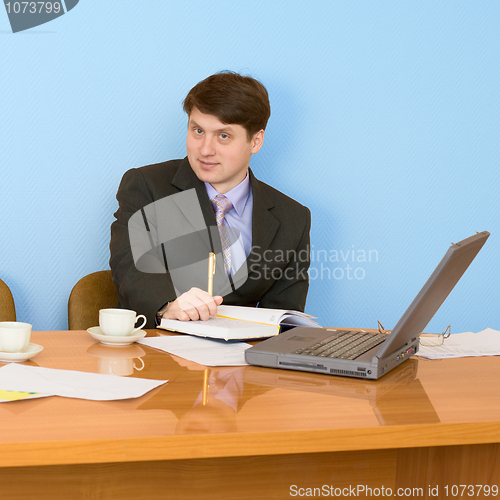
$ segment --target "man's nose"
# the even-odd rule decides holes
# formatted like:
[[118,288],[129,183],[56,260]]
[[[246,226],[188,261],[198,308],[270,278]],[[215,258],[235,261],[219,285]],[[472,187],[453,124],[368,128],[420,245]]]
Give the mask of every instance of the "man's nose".
[[214,154],[215,152],[214,144],[213,143],[213,139],[207,135],[203,140],[203,143],[202,143],[200,152],[205,156],[209,156]]

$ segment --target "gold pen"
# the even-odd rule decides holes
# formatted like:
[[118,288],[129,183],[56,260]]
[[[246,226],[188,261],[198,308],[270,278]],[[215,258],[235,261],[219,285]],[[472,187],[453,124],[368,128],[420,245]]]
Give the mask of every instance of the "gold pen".
[[209,369],[205,369],[204,372],[204,376],[202,392],[202,405],[206,405],[208,401],[208,385],[209,373]]
[[[216,263],[216,257],[214,252],[210,252],[208,262],[208,281],[207,290],[210,295],[213,295],[213,277],[215,273]],[[202,404],[206,406],[208,399],[208,386],[209,370],[205,368],[204,373],[203,387],[202,394]]]
[[207,290],[210,295],[213,295],[213,277],[215,273],[216,265],[216,258],[215,253],[211,252],[209,253],[208,268],[208,290]]

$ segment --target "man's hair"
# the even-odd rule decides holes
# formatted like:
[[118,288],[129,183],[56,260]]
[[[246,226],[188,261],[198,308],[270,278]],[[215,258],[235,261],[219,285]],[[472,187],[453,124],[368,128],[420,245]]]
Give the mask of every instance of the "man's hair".
[[186,97],[183,103],[183,108],[189,117],[194,107],[204,114],[216,116],[223,124],[237,124],[243,126],[246,130],[249,141],[254,134],[266,127],[271,112],[267,90],[261,83],[252,77],[244,76],[234,72],[224,71],[210,76],[193,87]]

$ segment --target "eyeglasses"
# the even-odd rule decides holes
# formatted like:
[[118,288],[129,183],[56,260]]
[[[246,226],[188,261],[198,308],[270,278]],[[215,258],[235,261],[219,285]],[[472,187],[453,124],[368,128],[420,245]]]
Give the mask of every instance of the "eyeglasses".
[[420,334],[419,339],[420,345],[428,347],[434,347],[443,345],[445,339],[449,337],[451,333],[451,325],[448,325],[444,331],[440,334],[422,333]]
[[[448,325],[444,331],[440,334],[426,333],[421,333],[419,336],[419,342],[421,346],[430,347],[435,347],[443,345],[445,339],[449,337],[451,333],[451,325]],[[389,333],[383,326],[379,320],[378,322],[378,329],[380,333]]]

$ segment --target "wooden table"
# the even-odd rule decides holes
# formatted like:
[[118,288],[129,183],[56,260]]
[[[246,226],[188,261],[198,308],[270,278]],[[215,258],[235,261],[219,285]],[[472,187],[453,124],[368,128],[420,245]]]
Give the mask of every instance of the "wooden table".
[[[137,376],[156,379],[169,379],[169,383],[137,399],[114,402],[100,402],[54,397],[0,404],[0,498],[65,499],[247,499],[260,500],[315,496],[353,498],[382,498],[399,494],[406,498],[453,498],[469,496],[451,488],[455,485],[474,485],[473,498],[495,498],[478,493],[478,485],[500,486],[500,359],[496,357],[467,358],[436,361],[412,358],[376,382],[254,367],[219,368],[208,371],[203,367],[138,344],[123,348],[99,345],[84,331],[33,332],[32,341],[45,349],[28,364],[46,367]],[[204,380],[208,380],[208,393],[203,391]],[[162,334],[154,329],[148,335]]]

